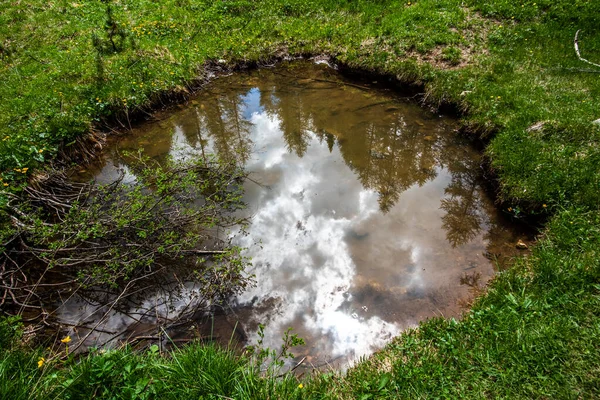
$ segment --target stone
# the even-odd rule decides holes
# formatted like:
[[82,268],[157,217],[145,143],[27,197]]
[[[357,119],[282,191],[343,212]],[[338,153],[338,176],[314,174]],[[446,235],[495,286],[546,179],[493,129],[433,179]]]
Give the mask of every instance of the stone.
[[528,128],[527,129],[528,132],[533,132],[541,130],[543,127],[547,122],[548,121],[541,121],[534,124]]
[[518,249],[523,250],[528,249],[528,245],[524,242],[522,240],[518,240],[515,247]]

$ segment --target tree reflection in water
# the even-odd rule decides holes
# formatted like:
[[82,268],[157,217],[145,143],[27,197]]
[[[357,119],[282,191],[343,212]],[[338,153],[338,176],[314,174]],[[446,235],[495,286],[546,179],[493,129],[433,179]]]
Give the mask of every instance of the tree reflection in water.
[[[478,158],[457,158],[454,152],[442,151],[457,139],[447,134],[447,129],[433,118],[429,126],[409,121],[398,104],[371,94],[366,95],[356,88],[328,82],[303,77],[299,78],[288,74],[269,74],[268,78],[252,80],[210,90],[184,117],[172,122],[172,130],[181,130],[189,147],[199,150],[205,156],[207,151],[213,151],[221,157],[245,164],[252,151],[250,112],[263,112],[277,121],[289,153],[303,157],[314,135],[326,144],[330,152],[338,145],[344,161],[357,175],[363,187],[374,190],[378,195],[380,210],[385,213],[391,209],[404,191],[414,185],[421,186],[437,177],[437,168],[445,166],[453,177],[440,206],[446,213],[443,224],[449,242],[454,246],[466,243],[480,232],[482,215],[478,210],[479,188],[477,172]],[[323,89],[327,89],[327,107],[323,106]],[[181,144],[174,140],[169,147],[173,148]],[[319,75],[328,75],[327,71],[319,69]]]

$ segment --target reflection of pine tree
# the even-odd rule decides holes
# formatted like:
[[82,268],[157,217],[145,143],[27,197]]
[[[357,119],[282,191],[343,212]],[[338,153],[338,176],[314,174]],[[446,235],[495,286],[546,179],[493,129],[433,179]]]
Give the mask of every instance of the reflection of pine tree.
[[332,134],[323,130],[316,131],[316,135],[319,139],[320,143],[326,142],[329,151],[331,154],[335,145],[335,136]]
[[243,164],[245,164],[249,156],[249,131],[251,126],[250,122],[242,118],[240,114],[241,101],[241,95],[229,94],[228,99],[230,106],[230,114],[229,123],[232,127],[232,131],[236,138],[234,141],[239,160]]
[[[340,141],[340,149],[345,160],[358,175],[359,179],[364,187],[372,189],[378,192],[380,209],[384,212],[389,211],[398,200],[402,192],[415,184],[422,185],[436,176],[436,172],[432,167],[438,162],[437,138],[431,142],[423,140],[423,135],[416,130],[406,126],[401,116],[391,120],[383,114],[380,118],[375,117],[370,124],[358,124],[353,127],[353,134],[350,140]],[[375,114],[379,110],[372,107],[371,112]]]
[[[275,75],[271,74],[268,74],[267,77],[261,77],[260,96],[260,104],[261,108],[265,110],[266,114],[272,117],[277,116],[278,110],[277,105],[279,101],[275,94],[279,89],[278,83],[275,80]],[[267,79],[268,76],[271,79]]]
[[329,133],[325,133],[327,145],[328,145],[328,149],[330,153],[333,151],[333,148],[335,144],[335,136]]
[[243,165],[248,159],[250,151],[250,131],[251,123],[242,118],[240,111],[242,103],[241,93],[232,91],[218,96],[211,96],[207,102],[207,106],[203,109],[198,111],[202,117],[202,121],[206,129],[207,134],[213,137],[216,152],[220,158],[230,160],[236,160]]
[[[187,137],[188,142],[195,147],[200,147],[201,152],[204,159],[207,159],[207,155],[206,147],[208,143],[207,139],[203,137],[203,116],[198,108],[194,108],[195,119],[196,125],[194,130],[195,134],[193,137]],[[192,131],[192,129],[189,130]]]
[[298,157],[302,157],[307,150],[310,138],[306,130],[308,120],[304,114],[305,108],[299,93],[295,93],[290,95],[281,96],[277,105],[278,113],[280,120],[280,127],[289,152],[294,152]]
[[452,175],[451,182],[445,189],[446,198],[442,199],[440,208],[446,212],[446,216],[442,217],[443,227],[446,231],[447,240],[455,247],[466,243],[475,237],[481,230],[482,217],[478,210],[480,207],[481,201],[477,182],[476,165],[469,165],[475,163],[463,162],[452,162],[448,167],[451,171]]

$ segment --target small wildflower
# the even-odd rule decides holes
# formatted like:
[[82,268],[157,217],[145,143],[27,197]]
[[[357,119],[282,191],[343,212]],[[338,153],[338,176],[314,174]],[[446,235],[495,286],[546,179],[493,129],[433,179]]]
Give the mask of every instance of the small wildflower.
[[71,337],[69,336],[64,337],[62,340],[61,338],[61,343],[63,343],[67,344],[71,341]]
[[509,207],[508,210],[510,213],[512,211],[512,207]]
[[38,361],[37,364],[39,369],[40,368],[43,366],[43,365],[45,361],[45,358],[41,357]]
[[3,183],[4,188],[5,187],[9,186],[9,184],[7,183]]
[[301,382],[298,386],[299,389],[302,389],[303,388],[303,384]]
[[43,154],[44,149],[41,149],[37,152],[41,154],[42,152]]
[[545,204],[542,205],[543,208],[547,208],[547,205]]

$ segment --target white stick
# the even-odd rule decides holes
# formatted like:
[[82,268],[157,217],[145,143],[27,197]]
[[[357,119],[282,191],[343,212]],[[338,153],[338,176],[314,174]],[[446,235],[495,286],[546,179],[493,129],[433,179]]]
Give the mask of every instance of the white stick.
[[581,30],[578,30],[575,35],[574,42],[574,46],[576,54],[579,60],[587,63],[596,67],[599,67],[600,69],[600,64],[597,64],[589,61],[589,60],[582,58],[582,57],[579,50],[578,41],[578,35],[580,31]]

